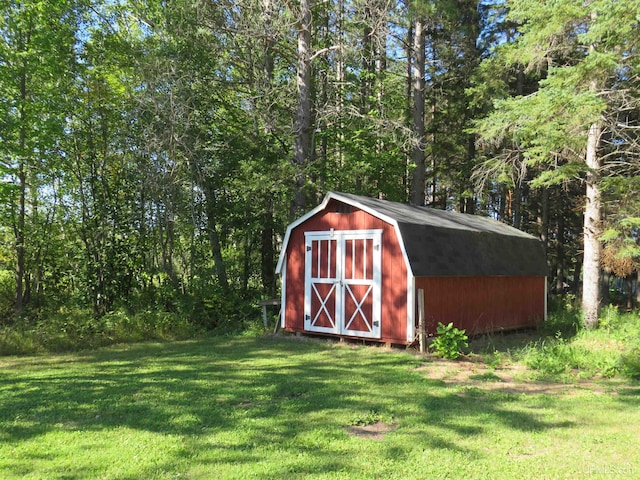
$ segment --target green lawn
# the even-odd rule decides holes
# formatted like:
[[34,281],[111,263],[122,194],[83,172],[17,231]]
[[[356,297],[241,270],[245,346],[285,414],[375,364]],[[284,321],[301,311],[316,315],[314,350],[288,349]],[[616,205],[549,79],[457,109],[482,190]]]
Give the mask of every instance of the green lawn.
[[[395,478],[399,479],[640,478],[640,387],[631,381],[605,383],[596,389],[578,387],[548,394],[509,393],[429,379],[421,358],[400,351],[266,337],[256,338],[223,338],[163,344],[142,344],[107,348],[85,353],[0,359],[0,479],[168,479]],[[396,427],[381,439],[351,436],[348,426],[382,420]],[[477,375],[479,383],[492,377]]]

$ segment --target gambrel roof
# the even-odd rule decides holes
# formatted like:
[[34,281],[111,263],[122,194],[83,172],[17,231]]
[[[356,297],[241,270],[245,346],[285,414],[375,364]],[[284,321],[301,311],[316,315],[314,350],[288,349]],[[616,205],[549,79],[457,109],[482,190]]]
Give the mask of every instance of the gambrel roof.
[[277,271],[281,270],[284,255],[291,230],[322,210],[333,200],[362,210],[394,226],[409,268],[415,277],[446,276],[547,276],[546,258],[542,242],[535,237],[491,218],[409,205],[345,193],[329,192],[320,205],[293,223],[288,227]]

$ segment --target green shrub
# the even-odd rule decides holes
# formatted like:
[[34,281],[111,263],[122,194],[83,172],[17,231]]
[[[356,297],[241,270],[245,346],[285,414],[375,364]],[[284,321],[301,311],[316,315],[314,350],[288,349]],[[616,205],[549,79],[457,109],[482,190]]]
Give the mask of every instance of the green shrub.
[[452,321],[447,326],[438,321],[437,332],[438,336],[434,338],[431,344],[435,354],[447,359],[456,359],[460,356],[462,349],[468,347],[468,337],[465,332],[465,329],[461,330],[453,326]]
[[15,277],[14,273],[8,270],[0,270],[0,325],[7,323],[13,312],[13,308],[15,297]]

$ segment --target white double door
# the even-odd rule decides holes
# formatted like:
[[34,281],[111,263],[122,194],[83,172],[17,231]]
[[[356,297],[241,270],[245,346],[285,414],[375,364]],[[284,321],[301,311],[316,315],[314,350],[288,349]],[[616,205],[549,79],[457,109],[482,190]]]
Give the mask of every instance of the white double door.
[[332,231],[321,232],[305,232],[305,330],[311,332],[328,333],[367,338],[380,338],[381,334],[380,316],[381,308],[381,245],[382,230],[360,230]]

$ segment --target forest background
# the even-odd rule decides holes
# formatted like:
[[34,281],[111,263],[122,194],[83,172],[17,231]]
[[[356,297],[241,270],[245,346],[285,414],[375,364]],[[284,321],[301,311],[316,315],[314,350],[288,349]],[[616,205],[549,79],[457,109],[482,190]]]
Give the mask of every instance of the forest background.
[[595,327],[600,303],[612,300],[633,307],[640,264],[640,86],[640,2],[633,0],[478,1],[306,0],[23,0],[0,0],[0,326],[56,324],[63,335],[75,317],[87,329],[107,331],[118,318],[157,330],[164,324],[224,331],[244,329],[246,319],[257,318],[258,300],[277,296],[275,262],[286,224],[318,203],[329,189],[492,217],[540,237],[548,251],[550,292],[582,296],[585,324]]

